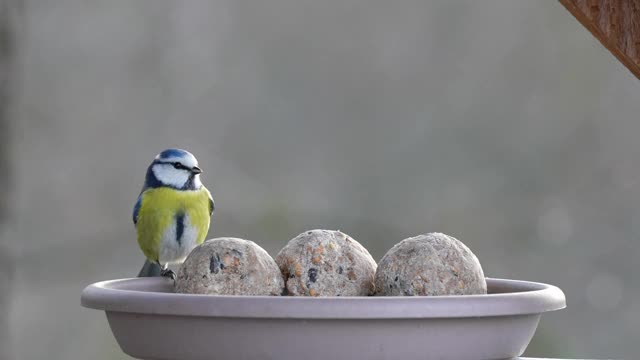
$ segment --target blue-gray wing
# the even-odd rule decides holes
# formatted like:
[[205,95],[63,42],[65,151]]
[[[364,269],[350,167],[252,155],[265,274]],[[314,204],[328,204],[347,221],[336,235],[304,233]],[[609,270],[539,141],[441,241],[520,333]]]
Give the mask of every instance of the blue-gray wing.
[[134,206],[133,213],[132,217],[134,225],[137,225],[139,211],[140,211],[141,204],[143,193],[141,192]]
[[215,209],[215,204],[213,199],[212,198],[211,194],[209,194],[209,210],[210,216],[212,215]]

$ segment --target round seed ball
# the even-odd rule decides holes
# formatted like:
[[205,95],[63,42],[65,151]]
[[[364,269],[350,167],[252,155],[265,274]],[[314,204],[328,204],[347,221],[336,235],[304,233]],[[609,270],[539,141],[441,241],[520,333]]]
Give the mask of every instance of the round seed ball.
[[303,233],[291,240],[276,256],[276,261],[285,279],[285,286],[289,295],[298,296],[363,296],[372,295],[374,290],[374,277],[376,269],[376,263],[367,250],[357,241],[340,231],[324,230],[312,230]]
[[222,295],[281,295],[284,287],[282,276],[273,258],[263,249],[254,242],[237,238],[215,238],[207,241],[193,249],[179,269],[175,285],[175,291],[179,293]]
[[425,296],[486,294],[487,290],[486,282],[482,268],[478,260],[468,247],[458,240],[450,236],[440,233],[430,233],[403,240],[391,248],[379,262],[375,277],[376,295],[391,296]]

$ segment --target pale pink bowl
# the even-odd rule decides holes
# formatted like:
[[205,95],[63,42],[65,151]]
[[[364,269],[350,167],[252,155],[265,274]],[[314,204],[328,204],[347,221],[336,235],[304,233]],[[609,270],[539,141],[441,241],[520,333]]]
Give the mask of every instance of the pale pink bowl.
[[284,360],[419,359],[468,360],[513,358],[522,354],[534,334],[542,313],[561,309],[566,306],[564,293],[558,288],[547,284],[503,279],[487,279],[489,295],[422,297],[324,297],[213,296],[172,293],[172,280],[161,278],[136,278],[99,282],[84,289],[81,300],[83,306],[105,311],[114,336],[124,352],[139,359],[275,359]]

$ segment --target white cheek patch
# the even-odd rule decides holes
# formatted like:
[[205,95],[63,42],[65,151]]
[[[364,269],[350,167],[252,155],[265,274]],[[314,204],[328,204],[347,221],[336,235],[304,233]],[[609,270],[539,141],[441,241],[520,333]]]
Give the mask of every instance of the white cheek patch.
[[199,189],[202,185],[202,184],[200,180],[200,176],[201,175],[197,174],[194,176],[193,183],[195,189]]
[[177,188],[182,188],[186,184],[189,179],[190,173],[187,171],[179,169],[175,169],[172,164],[157,164],[152,167],[152,170],[156,178],[162,183]]

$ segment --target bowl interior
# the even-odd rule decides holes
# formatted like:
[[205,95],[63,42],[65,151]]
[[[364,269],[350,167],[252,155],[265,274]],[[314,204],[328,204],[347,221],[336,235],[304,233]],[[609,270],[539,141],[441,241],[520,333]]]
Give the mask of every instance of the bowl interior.
[[[108,290],[109,289],[127,291],[157,292],[158,293],[174,293],[173,285],[170,281],[160,278],[134,278],[130,279],[124,279],[95,283]],[[540,283],[502,279],[487,278],[487,288],[488,294],[495,294],[516,293],[548,289],[549,285]],[[482,295],[466,295],[469,296],[484,296]],[[146,279],[153,279],[150,281],[142,281]],[[332,297],[324,297],[325,299]]]

